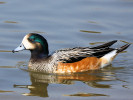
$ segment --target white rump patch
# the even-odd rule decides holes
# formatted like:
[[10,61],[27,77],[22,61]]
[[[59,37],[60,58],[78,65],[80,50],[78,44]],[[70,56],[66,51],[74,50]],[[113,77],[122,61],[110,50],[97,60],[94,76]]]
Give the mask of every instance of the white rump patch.
[[101,68],[102,68],[109,65],[109,63],[110,65],[113,59],[117,54],[117,50],[114,50],[110,52],[102,57],[101,58],[102,62],[101,60]]

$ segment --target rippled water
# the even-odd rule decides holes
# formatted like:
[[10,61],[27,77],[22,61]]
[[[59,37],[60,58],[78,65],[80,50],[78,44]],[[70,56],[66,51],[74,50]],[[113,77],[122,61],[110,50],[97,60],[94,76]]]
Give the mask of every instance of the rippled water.
[[19,52],[14,54],[9,51],[17,47],[20,43],[24,35],[31,32],[35,32],[40,34],[47,38],[50,47],[50,52],[61,48],[65,48],[79,46],[92,46],[96,45],[112,40],[116,40],[116,39],[120,41],[114,47],[120,46],[127,42],[133,44],[133,0],[53,0],[4,0],[0,2],[0,66],[0,100],[45,100],[43,99],[50,100],[56,99],[59,100],[97,100],[132,100],[133,96],[133,55],[132,51],[133,51],[132,45],[124,52],[118,55],[111,65],[101,70],[85,72],[86,73],[63,75],[59,75],[39,73],[28,72],[22,69],[25,68],[30,56],[30,52],[26,51]]

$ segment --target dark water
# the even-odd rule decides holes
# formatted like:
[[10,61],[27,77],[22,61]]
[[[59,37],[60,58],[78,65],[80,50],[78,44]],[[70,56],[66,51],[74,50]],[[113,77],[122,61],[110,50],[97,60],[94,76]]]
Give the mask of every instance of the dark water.
[[133,50],[132,46],[122,53],[117,56],[112,65],[108,67],[101,70],[87,72],[78,74],[62,75],[45,74],[29,72],[21,69],[25,68],[30,56],[30,52],[26,51],[19,52],[14,54],[9,51],[17,47],[20,43],[24,35],[31,32],[37,32],[46,37],[49,43],[50,52],[61,48],[65,48],[79,46],[91,46],[100,44],[108,41],[117,39],[119,41],[114,47],[122,46],[124,42],[133,43],[133,0],[20,0],[2,0],[0,3],[0,100],[54,100],[93,100],[132,100],[133,96]]

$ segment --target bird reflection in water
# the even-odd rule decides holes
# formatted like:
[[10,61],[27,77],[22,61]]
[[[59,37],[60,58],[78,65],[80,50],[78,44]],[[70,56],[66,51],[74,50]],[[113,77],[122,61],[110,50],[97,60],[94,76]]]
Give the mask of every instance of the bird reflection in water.
[[[85,85],[86,83],[89,87],[98,88],[111,88],[111,84],[100,84],[99,82],[111,81],[116,80],[115,74],[113,73],[112,68],[110,65],[108,68],[102,70],[90,71],[82,73],[68,74],[49,74],[30,72],[29,73],[31,81],[32,84],[30,85],[16,85],[15,83],[14,88],[25,88],[29,89],[30,93],[23,93],[23,95],[30,96],[35,96],[46,97],[50,96],[48,95],[48,91],[47,89],[49,84],[64,84],[68,85],[75,84],[74,82],[76,81],[80,81],[84,83]],[[67,96],[108,96],[104,94],[87,93],[84,93],[78,94],[78,90],[77,93],[77,94],[64,95]]]

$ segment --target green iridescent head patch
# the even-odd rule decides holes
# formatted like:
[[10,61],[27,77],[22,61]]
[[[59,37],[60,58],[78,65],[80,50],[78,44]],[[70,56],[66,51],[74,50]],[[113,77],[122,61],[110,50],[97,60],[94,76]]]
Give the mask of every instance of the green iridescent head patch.
[[33,42],[33,43],[36,42],[40,43],[43,48],[44,53],[49,53],[48,50],[48,44],[46,39],[40,35],[38,34],[33,33],[29,38],[29,40]]

